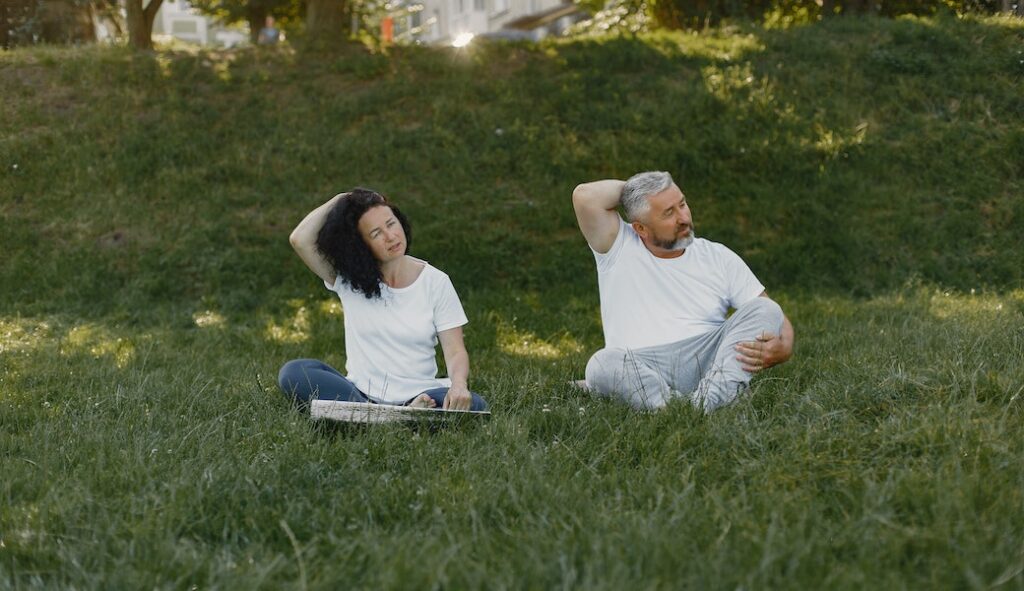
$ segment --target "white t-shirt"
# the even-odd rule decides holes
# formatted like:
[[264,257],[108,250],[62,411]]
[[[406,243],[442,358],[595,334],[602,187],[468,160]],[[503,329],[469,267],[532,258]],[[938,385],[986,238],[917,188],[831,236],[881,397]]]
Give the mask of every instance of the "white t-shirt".
[[338,277],[333,285],[324,284],[340,297],[344,314],[346,363],[347,378],[363,393],[386,402],[404,402],[426,390],[438,387],[450,387],[450,380],[436,377],[438,370],[435,355],[439,332],[467,324],[468,320],[448,275],[422,260],[424,267],[417,279],[407,287],[397,289],[381,284],[381,297],[370,299],[353,290]]
[[764,288],[741,258],[724,245],[697,237],[680,257],[668,259],[656,258],[645,246],[631,225],[620,219],[620,227],[612,247],[604,254],[594,251],[597,264],[602,318],[606,347],[635,349],[676,342],[714,330],[724,322],[729,308],[736,308],[762,293]]

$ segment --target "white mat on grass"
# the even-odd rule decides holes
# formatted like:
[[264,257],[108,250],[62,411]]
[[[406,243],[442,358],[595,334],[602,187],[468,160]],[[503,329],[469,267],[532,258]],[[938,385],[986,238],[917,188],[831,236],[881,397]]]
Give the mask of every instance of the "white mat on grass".
[[313,400],[309,411],[313,419],[326,419],[344,422],[369,423],[380,423],[410,421],[445,421],[466,418],[482,418],[491,416],[489,411],[447,411],[435,408],[420,408],[369,403],[328,400]]

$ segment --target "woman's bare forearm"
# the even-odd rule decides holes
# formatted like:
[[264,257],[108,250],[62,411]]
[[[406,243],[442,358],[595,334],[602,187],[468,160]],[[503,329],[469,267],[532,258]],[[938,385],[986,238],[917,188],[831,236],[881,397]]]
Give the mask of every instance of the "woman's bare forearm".
[[338,200],[346,196],[347,192],[335,196],[306,215],[303,219],[292,232],[289,238],[291,244],[294,248],[315,246],[317,236],[325,221],[330,210]]
[[343,193],[335,196],[306,215],[289,236],[289,242],[298,255],[309,268],[326,282],[333,283],[337,273],[332,266],[320,253],[317,248],[317,237],[326,220],[328,214],[334,205],[341,199],[345,197],[348,193]]

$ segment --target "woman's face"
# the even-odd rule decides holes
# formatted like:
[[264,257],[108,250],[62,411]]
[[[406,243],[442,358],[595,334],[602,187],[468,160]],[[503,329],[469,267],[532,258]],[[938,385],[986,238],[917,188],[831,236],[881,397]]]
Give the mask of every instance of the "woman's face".
[[406,251],[406,238],[404,230],[400,222],[389,206],[379,205],[367,210],[358,221],[358,230],[376,260],[382,264],[403,257]]

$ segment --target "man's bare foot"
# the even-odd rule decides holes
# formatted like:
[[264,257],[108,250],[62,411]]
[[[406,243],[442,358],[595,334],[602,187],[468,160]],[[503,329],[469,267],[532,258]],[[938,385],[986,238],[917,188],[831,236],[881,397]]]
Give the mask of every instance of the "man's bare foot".
[[419,395],[406,406],[417,408],[436,408],[436,403],[433,398],[428,395],[424,393]]
[[585,380],[575,380],[568,383],[577,388],[585,391],[589,391],[590,389]]

